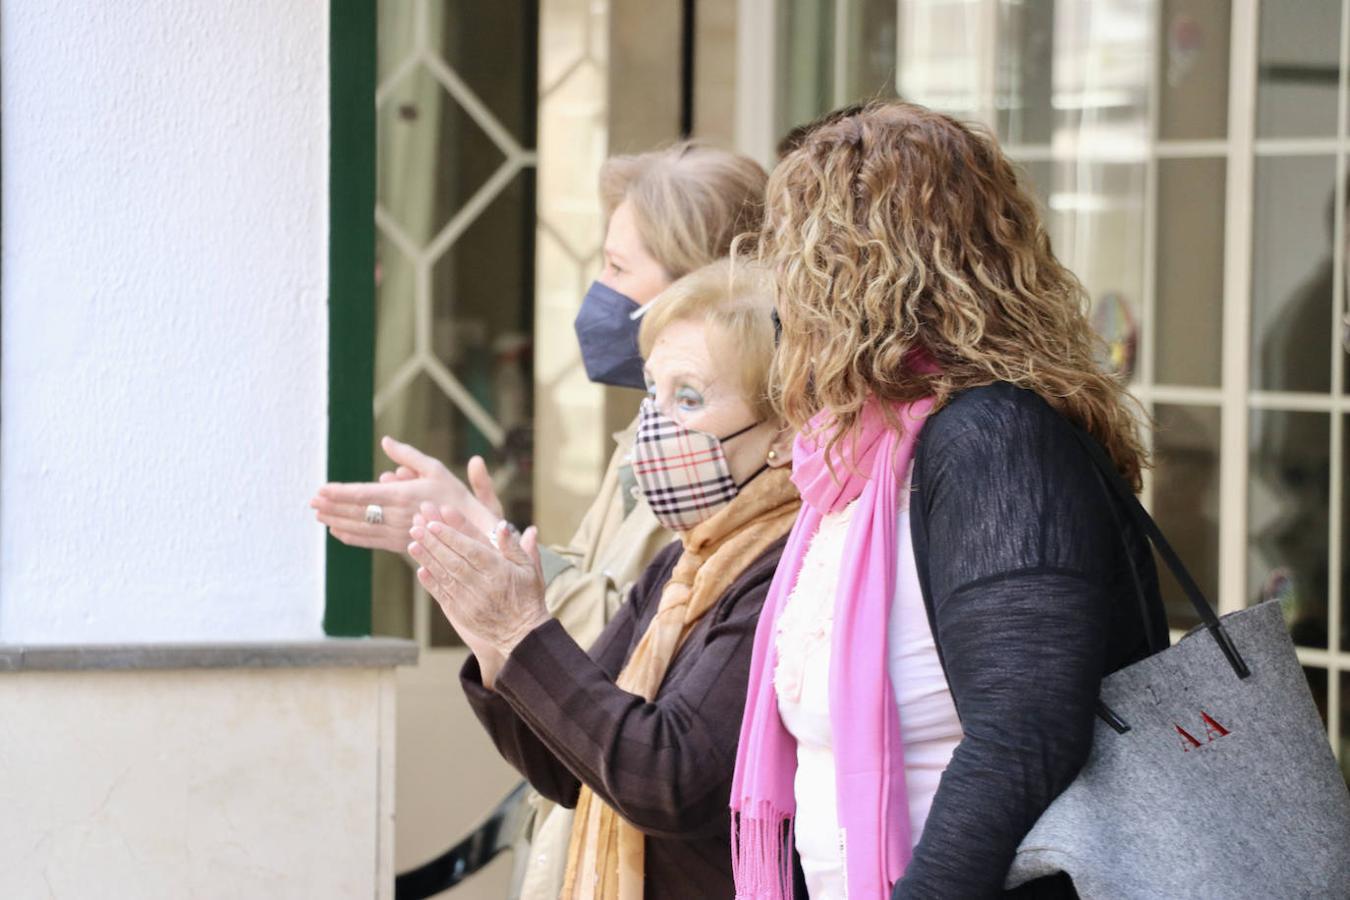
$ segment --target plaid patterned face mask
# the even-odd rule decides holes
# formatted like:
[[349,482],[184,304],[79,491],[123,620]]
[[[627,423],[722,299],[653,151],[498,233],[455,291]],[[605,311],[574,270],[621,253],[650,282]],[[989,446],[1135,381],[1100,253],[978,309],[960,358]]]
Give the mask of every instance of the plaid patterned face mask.
[[658,411],[654,400],[649,397],[642,402],[633,454],[633,472],[648,504],[659,522],[672,531],[686,531],[708,519],[733,499],[743,485],[737,485],[731,474],[722,445],[756,427],[759,421],[723,438],[688,428]]

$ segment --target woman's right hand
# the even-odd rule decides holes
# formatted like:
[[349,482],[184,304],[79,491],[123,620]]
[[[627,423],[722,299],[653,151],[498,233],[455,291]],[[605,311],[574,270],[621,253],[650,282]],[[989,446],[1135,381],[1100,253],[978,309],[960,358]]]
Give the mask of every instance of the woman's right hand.
[[[327,526],[334,537],[348,545],[404,553],[408,545],[408,531],[421,503],[426,502],[455,509],[484,533],[490,532],[503,516],[485,462],[476,456],[468,464],[468,474],[473,492],[442,463],[411,446],[386,436],[381,443],[385,453],[399,466],[394,472],[384,472],[376,483],[330,483],[322,486],[310,503],[318,521]],[[378,524],[366,522],[366,509],[372,504],[381,507],[382,521]]]
[[534,527],[527,528],[523,535],[513,534],[505,521],[499,521],[487,535],[449,508],[439,509],[427,502],[415,516],[407,552],[420,564],[416,577],[440,605],[447,619],[479,661],[483,685],[492,690],[496,675],[521,639],[550,618],[544,599],[545,586]]

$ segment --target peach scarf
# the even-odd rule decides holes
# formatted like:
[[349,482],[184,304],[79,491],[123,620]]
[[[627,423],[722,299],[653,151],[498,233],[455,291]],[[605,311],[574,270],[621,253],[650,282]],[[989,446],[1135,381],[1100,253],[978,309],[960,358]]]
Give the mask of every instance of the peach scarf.
[[[746,485],[728,505],[707,520],[680,535],[684,549],[661,593],[658,611],[617,678],[618,687],[651,700],[656,697],[670,665],[685,639],[750,563],[791,529],[801,502],[787,469],[769,469]],[[645,836],[583,785],[576,808],[562,895],[567,900],[641,900],[645,887]]]

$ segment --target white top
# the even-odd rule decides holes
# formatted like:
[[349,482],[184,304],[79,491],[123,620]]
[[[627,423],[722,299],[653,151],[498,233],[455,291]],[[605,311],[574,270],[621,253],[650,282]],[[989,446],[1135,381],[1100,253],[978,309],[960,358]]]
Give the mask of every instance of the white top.
[[[840,900],[847,896],[837,817],[832,726],[829,715],[829,676],[834,603],[847,533],[856,503],[823,518],[809,546],[795,586],[780,617],[776,639],[778,661],[774,677],[781,719],[798,744],[795,838],[811,900]],[[913,842],[918,842],[940,778],[963,734],[936,651],[916,574],[907,505],[903,505],[898,518],[899,547],[896,590],[888,626],[888,669],[898,705]],[[908,483],[899,496],[909,498]]]

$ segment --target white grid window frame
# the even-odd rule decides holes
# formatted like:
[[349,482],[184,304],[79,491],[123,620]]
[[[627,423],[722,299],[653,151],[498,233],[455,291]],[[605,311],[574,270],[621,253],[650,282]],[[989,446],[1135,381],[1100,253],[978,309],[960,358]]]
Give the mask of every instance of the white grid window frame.
[[[1345,421],[1350,412],[1350,397],[1345,390],[1345,329],[1350,328],[1345,287],[1345,216],[1334,217],[1333,316],[1327,327],[1333,368],[1329,394],[1253,390],[1251,348],[1256,168],[1261,159],[1319,155],[1335,159],[1335,209],[1346,209],[1346,168],[1350,161],[1347,109],[1350,104],[1350,0],[1341,0],[1337,135],[1300,139],[1256,136],[1261,0],[1233,0],[1230,13],[1227,138],[1203,140],[1165,140],[1160,137],[1160,80],[1155,73],[1150,79],[1147,140],[1129,160],[1144,167],[1144,221],[1139,354],[1131,390],[1150,412],[1160,404],[1214,409],[1220,412],[1219,517],[1219,580],[1216,600],[1221,614],[1247,606],[1255,586],[1248,584],[1251,416],[1253,412],[1318,412],[1330,415],[1327,648],[1298,647],[1299,658],[1306,667],[1326,670],[1327,726],[1339,758],[1341,752],[1343,683],[1350,674],[1350,647],[1340,642],[1343,628],[1342,563]],[[1159,163],[1179,159],[1222,159],[1226,168],[1222,322],[1221,381],[1216,388],[1158,382],[1155,339]],[[774,122],[760,98],[777,96],[777,27],[783,0],[740,0],[739,51],[742,57],[737,108],[738,146],[770,165],[777,135],[798,122]],[[966,6],[977,31],[979,104],[974,117],[994,128],[1000,0],[926,0],[930,3]],[[835,107],[861,99],[846,94],[844,73],[849,70],[847,25],[860,0],[820,0],[822,6],[833,5],[833,99]],[[1050,143],[1005,145],[1008,156],[1021,163],[1063,162],[1064,153]],[[1161,53],[1163,0],[1139,0],[1151,17],[1152,53]],[[1073,154],[1076,161],[1123,161],[1119,147]],[[902,19],[905,4],[924,0],[896,0],[897,20]],[[1151,502],[1151,479],[1146,479],[1145,502]]]

